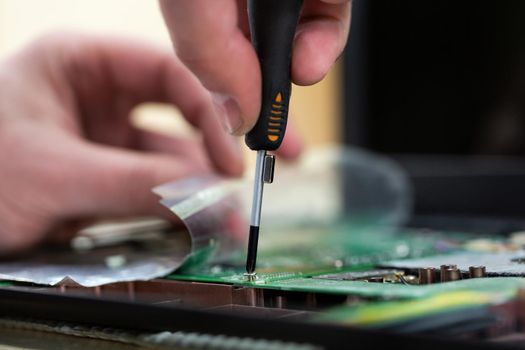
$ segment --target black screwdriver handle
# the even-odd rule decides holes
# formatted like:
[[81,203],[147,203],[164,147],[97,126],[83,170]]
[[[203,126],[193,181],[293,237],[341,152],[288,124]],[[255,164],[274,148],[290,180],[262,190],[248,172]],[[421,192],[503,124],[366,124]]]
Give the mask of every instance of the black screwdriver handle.
[[287,123],[291,88],[291,63],[293,42],[303,0],[248,0],[248,10],[252,43],[259,58],[262,77],[262,90],[261,111],[257,122],[253,129],[246,135],[245,142],[251,150],[276,150],[280,145],[284,137]]

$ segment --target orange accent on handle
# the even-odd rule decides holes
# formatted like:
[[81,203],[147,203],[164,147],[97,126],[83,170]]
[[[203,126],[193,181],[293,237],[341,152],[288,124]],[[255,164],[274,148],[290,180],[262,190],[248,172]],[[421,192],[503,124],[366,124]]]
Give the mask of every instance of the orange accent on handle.
[[[269,117],[270,121],[268,122],[268,126],[267,133],[279,133],[281,129],[275,128],[282,125],[278,122],[283,119],[282,117],[283,111],[276,110],[282,107],[281,103],[283,99],[282,93],[280,91],[275,97],[270,116]],[[271,142],[276,142],[280,139],[280,135],[274,135],[268,134],[267,139]]]

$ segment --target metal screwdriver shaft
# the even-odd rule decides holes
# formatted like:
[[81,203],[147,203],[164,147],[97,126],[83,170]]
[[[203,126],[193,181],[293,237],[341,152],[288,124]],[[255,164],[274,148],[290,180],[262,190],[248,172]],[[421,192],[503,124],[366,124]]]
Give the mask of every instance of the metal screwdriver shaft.
[[266,151],[262,150],[263,151],[257,151],[254,182],[252,206],[248,246],[248,252],[246,266],[246,270],[248,277],[253,276],[255,272],[258,242],[262,202],[264,185],[263,176],[265,155],[266,157]]
[[246,275],[249,280],[255,280],[255,272],[257,252],[262,203],[264,184],[273,182],[275,158],[273,155],[268,155],[266,151],[262,150],[257,152],[252,207],[248,247],[248,252],[246,266]]

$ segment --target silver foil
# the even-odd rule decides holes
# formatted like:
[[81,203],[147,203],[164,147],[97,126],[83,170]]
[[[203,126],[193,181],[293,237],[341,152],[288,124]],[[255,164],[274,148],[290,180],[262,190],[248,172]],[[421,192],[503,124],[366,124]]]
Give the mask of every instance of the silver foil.
[[[127,221],[106,223],[102,223],[81,231],[77,238],[81,238],[80,242],[91,241],[89,247],[80,248],[66,247],[52,247],[43,248],[23,259],[12,261],[4,261],[0,263],[0,279],[14,281],[35,283],[45,285],[78,285],[90,287],[116,282],[144,280],[165,276],[183,263],[190,252],[190,244],[188,234],[183,231],[172,231],[165,229],[160,230],[150,224],[155,220],[147,218],[140,218]],[[139,231],[137,226],[143,226]]]

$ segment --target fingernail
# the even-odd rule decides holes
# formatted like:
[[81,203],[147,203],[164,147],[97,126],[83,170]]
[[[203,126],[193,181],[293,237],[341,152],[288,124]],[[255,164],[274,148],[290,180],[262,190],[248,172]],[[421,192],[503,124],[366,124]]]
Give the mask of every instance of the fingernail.
[[224,127],[228,133],[233,134],[237,132],[241,127],[243,122],[241,117],[241,113],[239,105],[235,99],[230,96],[224,94],[216,93],[212,94],[216,111]]

